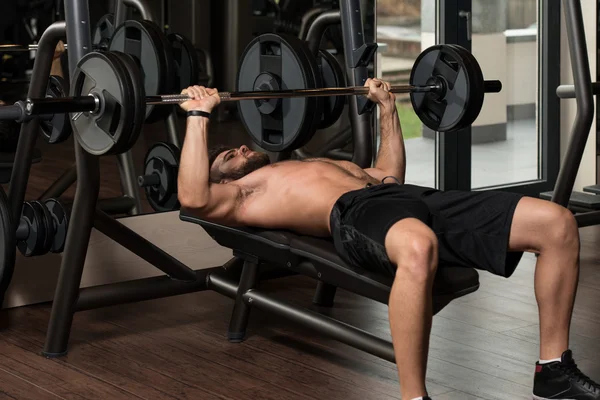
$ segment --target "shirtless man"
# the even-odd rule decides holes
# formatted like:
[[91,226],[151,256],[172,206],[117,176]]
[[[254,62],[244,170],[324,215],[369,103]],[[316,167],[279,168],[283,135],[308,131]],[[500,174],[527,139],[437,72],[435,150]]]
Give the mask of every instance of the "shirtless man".
[[[332,237],[339,255],[348,263],[395,277],[389,300],[389,317],[403,399],[428,399],[425,382],[429,338],[432,319],[432,285],[438,263],[478,268],[508,278],[513,272],[525,251],[538,254],[535,278],[535,293],[539,308],[540,324],[540,358],[535,367],[533,390],[535,399],[600,399],[600,387],[577,369],[569,348],[569,330],[579,271],[579,240],[577,224],[569,211],[553,203],[507,192],[480,192],[442,191],[405,184],[405,152],[401,127],[390,85],[375,79],[365,82],[370,89],[368,98],[378,104],[381,112],[381,144],[374,168],[361,169],[353,163],[322,158],[302,161],[286,161],[270,165],[268,155],[252,151],[245,147],[209,152],[207,145],[209,119],[205,117],[220,101],[217,90],[191,86],[185,92],[193,99],[180,105],[188,112],[187,133],[182,152],[178,179],[179,197],[182,208],[194,215],[219,224],[293,230],[301,234]],[[202,115],[191,115],[190,110],[200,111]]]

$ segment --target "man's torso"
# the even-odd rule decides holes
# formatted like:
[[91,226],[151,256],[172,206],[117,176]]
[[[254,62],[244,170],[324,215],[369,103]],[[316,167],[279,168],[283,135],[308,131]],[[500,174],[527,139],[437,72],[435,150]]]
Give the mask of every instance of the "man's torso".
[[329,221],[331,210],[338,199],[347,192],[363,188],[370,184],[381,183],[355,164],[349,162],[324,159],[314,159],[305,161],[289,161],[278,163],[259,169],[235,183],[243,188],[244,195],[240,203],[237,220],[240,224],[271,229],[286,229],[313,236],[330,236]]

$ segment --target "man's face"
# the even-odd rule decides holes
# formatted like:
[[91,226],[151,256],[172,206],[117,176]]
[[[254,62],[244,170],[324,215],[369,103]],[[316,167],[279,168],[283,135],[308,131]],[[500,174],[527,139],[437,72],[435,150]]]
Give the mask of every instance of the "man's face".
[[222,152],[215,160],[211,169],[211,176],[220,176],[221,183],[225,183],[239,179],[269,164],[270,160],[267,154],[251,151],[246,145],[241,147]]

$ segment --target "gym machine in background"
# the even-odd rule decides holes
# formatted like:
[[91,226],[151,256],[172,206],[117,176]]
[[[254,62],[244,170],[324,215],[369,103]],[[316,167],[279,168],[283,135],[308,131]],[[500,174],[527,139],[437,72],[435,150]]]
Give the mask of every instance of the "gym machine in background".
[[555,202],[572,210],[580,227],[600,224],[600,185],[593,185],[584,188],[584,192],[574,192],[573,189],[588,137],[589,137],[594,116],[594,100],[593,96],[599,94],[600,83],[592,82],[581,5],[578,0],[563,0],[563,5],[573,76],[575,85],[562,85],[557,88],[557,96],[561,98],[576,98],[577,113],[574,121],[568,146],[557,180],[554,191],[541,193],[540,197]]

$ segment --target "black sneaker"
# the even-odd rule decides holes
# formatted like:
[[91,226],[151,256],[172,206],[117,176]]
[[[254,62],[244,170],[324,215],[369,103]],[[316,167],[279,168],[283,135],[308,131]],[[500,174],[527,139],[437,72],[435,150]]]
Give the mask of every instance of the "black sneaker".
[[536,372],[534,378],[533,400],[600,400],[600,385],[597,384],[579,370],[573,359],[571,350],[567,350],[563,354],[560,362],[554,362],[541,365],[536,362]]

